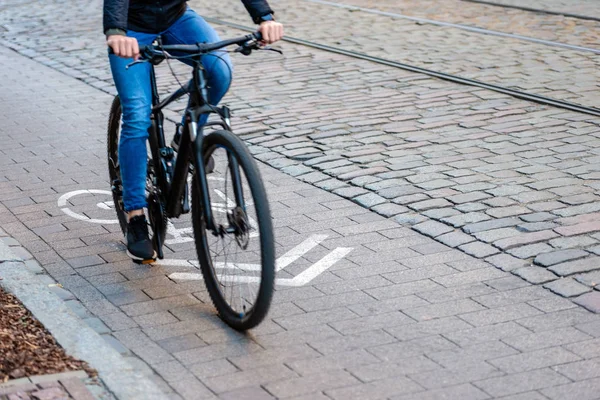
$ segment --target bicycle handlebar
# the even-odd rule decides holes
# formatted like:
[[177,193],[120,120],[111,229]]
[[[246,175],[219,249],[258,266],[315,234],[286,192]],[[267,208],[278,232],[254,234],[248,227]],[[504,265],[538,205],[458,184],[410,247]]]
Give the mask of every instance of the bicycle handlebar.
[[[262,40],[262,34],[259,32],[255,32],[241,37],[210,43],[185,44],[165,45],[159,45],[161,46],[149,45],[140,47],[140,59],[150,60],[155,57],[167,57],[164,51],[180,52],[184,53],[201,55],[232,45],[236,44],[252,51],[253,46],[248,46],[248,42],[256,42]],[[109,54],[114,54],[113,49],[109,47]]]
[[151,48],[151,49],[168,51],[183,52],[192,54],[196,53],[201,54],[207,53],[216,50],[235,44],[239,45],[243,45],[250,41],[258,41],[262,40],[262,36],[260,32],[254,32],[256,33],[249,34],[242,37],[235,38],[213,43],[200,43],[188,45],[163,45],[159,47],[153,46],[146,46],[146,49]]

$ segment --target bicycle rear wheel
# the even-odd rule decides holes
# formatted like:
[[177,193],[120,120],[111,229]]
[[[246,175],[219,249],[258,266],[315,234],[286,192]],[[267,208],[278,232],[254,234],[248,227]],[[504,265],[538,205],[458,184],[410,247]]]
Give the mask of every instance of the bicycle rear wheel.
[[126,236],[127,222],[127,218],[123,207],[122,192],[122,184],[120,170],[120,166],[118,154],[118,148],[120,136],[121,117],[122,113],[120,100],[119,96],[115,96],[110,109],[107,132],[107,147],[108,167],[114,206],[122,232]]
[[[115,96],[111,106],[108,123],[107,138],[107,151],[109,175],[111,184],[114,208],[118,218],[120,226],[124,236],[127,234],[127,218],[123,203],[123,191],[120,168],[119,155],[119,143],[120,139],[122,110],[119,96]],[[157,172],[155,167],[153,157],[148,153],[148,164],[146,184],[146,195],[148,203],[148,210],[150,225],[152,229],[151,238],[154,244],[155,250],[160,254],[156,244],[156,240],[154,232],[160,232],[162,238],[166,236],[167,220],[163,202],[160,199],[156,189],[157,183]],[[154,144],[153,148],[157,149],[158,144]],[[151,136],[149,140],[156,139]]]
[[215,131],[205,136],[201,159],[207,162],[212,155],[214,162],[213,172],[204,177],[207,181],[209,201],[216,227],[213,231],[207,228],[203,207],[200,176],[194,174],[192,189],[192,217],[196,248],[206,286],[212,301],[221,318],[234,329],[242,331],[253,328],[261,322],[268,313],[274,289],[275,267],[274,236],[267,196],[257,166],[246,147],[233,133],[226,131]]

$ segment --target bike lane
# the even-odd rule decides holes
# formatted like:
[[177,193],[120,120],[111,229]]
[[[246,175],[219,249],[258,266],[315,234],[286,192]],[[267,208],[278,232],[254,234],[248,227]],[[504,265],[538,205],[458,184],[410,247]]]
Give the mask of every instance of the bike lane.
[[[245,336],[232,331],[217,319],[201,281],[172,280],[174,273],[194,271],[195,250],[189,238],[189,220],[177,221],[171,231],[168,260],[151,267],[135,265],[128,260],[110,203],[105,154],[105,126],[111,97],[103,92],[9,50],[0,47],[1,158],[0,163],[1,230],[21,243],[47,273],[47,284],[59,283],[70,306],[135,366],[163,388],[166,398],[204,399],[287,398],[448,398],[482,399],[518,395],[522,398],[594,398],[600,384],[598,329],[600,317],[563,298],[457,250],[445,246],[347,200],[285,174],[263,163],[261,167],[273,213],[280,270],[272,310],[263,324]],[[269,152],[260,152],[259,158],[269,160]],[[261,114],[260,106],[251,111]]]

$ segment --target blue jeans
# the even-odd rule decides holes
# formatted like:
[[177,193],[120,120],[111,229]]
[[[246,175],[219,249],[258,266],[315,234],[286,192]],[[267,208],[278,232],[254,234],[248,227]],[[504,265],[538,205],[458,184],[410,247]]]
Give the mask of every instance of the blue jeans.
[[[120,169],[123,189],[123,199],[125,211],[139,210],[147,206],[145,187],[146,183],[147,155],[146,144],[148,136],[152,103],[152,92],[150,76],[151,67],[148,63],[137,64],[126,70],[126,65],[132,63],[134,59],[127,59],[111,54],[109,57],[112,74],[122,104],[122,124],[119,148]],[[214,42],[220,40],[213,28],[209,26],[203,18],[189,8],[183,15],[165,31],[160,33],[163,44],[192,44],[202,42]],[[207,72],[209,89],[210,104],[217,104],[223,97],[229,88],[232,78],[232,68],[230,59],[227,53],[221,51],[217,55],[204,57],[202,63]],[[158,34],[143,33],[128,31],[127,36],[136,38],[140,46],[149,45],[157,38]],[[206,123],[207,116],[203,116],[198,124]]]

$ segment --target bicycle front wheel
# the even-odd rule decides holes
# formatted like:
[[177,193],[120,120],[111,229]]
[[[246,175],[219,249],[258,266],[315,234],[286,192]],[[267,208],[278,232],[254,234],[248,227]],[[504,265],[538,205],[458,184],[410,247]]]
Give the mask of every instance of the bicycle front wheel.
[[[253,328],[265,318],[269,309],[274,289],[275,264],[274,238],[268,199],[256,163],[243,143],[230,131],[215,131],[205,136],[201,159],[206,163],[214,163],[214,169],[206,176],[200,177],[195,172],[192,190],[192,216],[196,248],[206,286],[212,301],[221,318],[234,329],[242,331]],[[203,209],[206,204],[210,205],[215,227],[209,230]],[[202,188],[202,179],[206,180],[208,192],[204,195]]]

